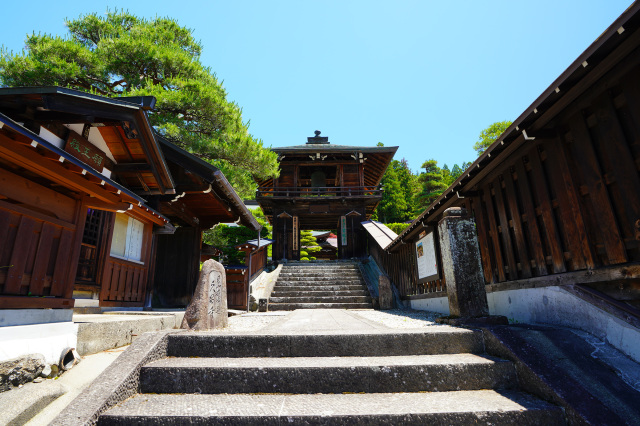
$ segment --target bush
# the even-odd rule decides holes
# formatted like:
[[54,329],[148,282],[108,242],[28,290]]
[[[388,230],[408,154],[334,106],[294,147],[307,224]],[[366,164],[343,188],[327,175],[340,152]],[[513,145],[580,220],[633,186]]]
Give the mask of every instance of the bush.
[[394,232],[399,235],[400,234],[409,226],[409,223],[389,223],[385,225]]

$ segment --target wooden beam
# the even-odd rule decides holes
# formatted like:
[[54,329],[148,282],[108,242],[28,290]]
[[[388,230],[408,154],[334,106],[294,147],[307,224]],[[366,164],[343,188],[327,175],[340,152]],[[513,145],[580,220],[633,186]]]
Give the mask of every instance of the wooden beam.
[[113,166],[113,172],[117,174],[120,173],[127,173],[146,172],[151,171],[151,166],[146,163],[120,163]]
[[0,296],[0,309],[14,309],[37,308],[64,308],[71,309],[74,305],[74,299],[70,298],[56,298],[9,296]]
[[58,218],[66,222],[70,222],[73,220],[75,208],[75,200],[9,171],[0,167],[0,194],[6,197],[37,209],[49,211]]
[[99,199],[86,197],[84,201],[85,207],[94,209],[112,212],[124,211],[129,210],[129,208],[133,206],[131,203],[122,202],[116,203],[110,203],[98,200]]
[[0,155],[9,160],[41,175],[55,182],[58,182],[74,190],[78,190],[90,194],[103,201],[116,203],[120,201],[119,197],[107,191],[98,185],[92,183],[82,177],[71,172],[60,164],[57,164],[43,157],[37,153],[30,147],[26,147],[19,143],[1,135],[0,136]]

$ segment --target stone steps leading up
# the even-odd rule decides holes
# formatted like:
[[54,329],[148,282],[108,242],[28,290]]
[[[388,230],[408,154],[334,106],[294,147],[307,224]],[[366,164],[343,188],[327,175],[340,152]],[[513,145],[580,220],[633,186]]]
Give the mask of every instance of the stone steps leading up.
[[279,394],[261,395],[242,394],[212,395],[184,394],[180,395],[162,394],[139,394],[101,415],[98,422],[99,426],[124,425],[160,425],[187,424],[194,425],[217,424],[221,425],[296,424],[330,425],[425,424],[441,425],[462,424],[523,425],[564,425],[562,412],[559,408],[519,392],[498,392],[491,390],[470,391],[415,393],[286,395]]
[[515,371],[512,362],[470,354],[449,355],[424,355],[377,357],[332,357],[256,358],[168,358],[154,362],[143,367],[141,373],[140,390],[144,393],[196,393],[206,394],[235,393],[336,393],[425,392],[488,389],[511,389],[516,383]]
[[315,302],[311,303],[275,303],[273,304],[269,303],[268,309],[271,311],[290,311],[298,309],[372,309],[372,304],[370,303],[320,303]]
[[[299,311],[289,315],[287,320],[257,334],[179,333],[166,335],[165,357],[147,363],[140,368],[139,393],[101,414],[97,425],[166,425],[187,424],[256,425],[260,424],[327,425],[429,424],[564,425],[564,414],[559,408],[518,391],[518,381],[513,363],[485,355],[482,331],[435,325],[424,330],[409,329],[395,330],[374,327],[345,311],[326,311],[322,313]],[[308,327],[315,319],[333,324],[324,333],[317,327]]]
[[[335,291],[325,290],[324,287],[318,287],[319,290],[308,290],[308,287],[297,288],[293,288],[291,287],[281,287],[271,292],[271,298],[287,296],[293,297],[302,296],[330,296],[335,295]],[[370,297],[368,291],[361,289],[353,289],[349,290],[340,290],[340,295],[345,296],[366,296]]]
[[353,280],[355,281],[327,281],[323,282],[317,281],[305,281],[279,282],[273,287],[276,289],[291,287],[305,287],[309,290],[309,287],[317,287],[323,289],[333,289],[334,291],[347,290],[361,289],[366,291],[361,282]]
[[289,263],[284,265],[270,297],[268,309],[274,311],[302,309],[361,309],[372,308],[372,300],[362,278],[357,264],[353,262],[326,262],[313,264]]
[[269,301],[271,304],[286,303],[294,304],[305,303],[357,303],[370,304],[371,300],[370,296],[343,295],[341,291],[335,295],[327,296],[312,295],[300,296],[295,296],[289,295],[277,297],[272,296]]
[[344,294],[354,291],[361,291],[365,294],[369,294],[368,290],[363,289],[361,285],[340,285],[334,284],[321,286],[308,284],[310,285],[286,285],[275,287],[272,293],[277,292],[303,292],[307,293],[320,292],[329,292],[332,294],[336,294],[336,292],[348,292]]

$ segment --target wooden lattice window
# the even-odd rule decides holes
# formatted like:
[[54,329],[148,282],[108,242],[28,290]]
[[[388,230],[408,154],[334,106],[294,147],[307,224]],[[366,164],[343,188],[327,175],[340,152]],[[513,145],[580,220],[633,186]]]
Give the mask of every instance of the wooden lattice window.
[[91,284],[97,284],[97,273],[100,256],[99,255],[103,232],[105,226],[105,222],[108,212],[88,208],[85,224],[76,278],[76,283]]

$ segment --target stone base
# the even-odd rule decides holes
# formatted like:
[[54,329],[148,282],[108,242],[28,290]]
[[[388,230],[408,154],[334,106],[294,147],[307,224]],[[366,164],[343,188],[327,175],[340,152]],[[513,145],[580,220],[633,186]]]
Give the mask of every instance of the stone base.
[[453,326],[481,325],[509,325],[508,320],[506,316],[498,315],[487,315],[489,316],[471,317],[444,317],[436,318],[435,322],[441,324],[445,324]]

